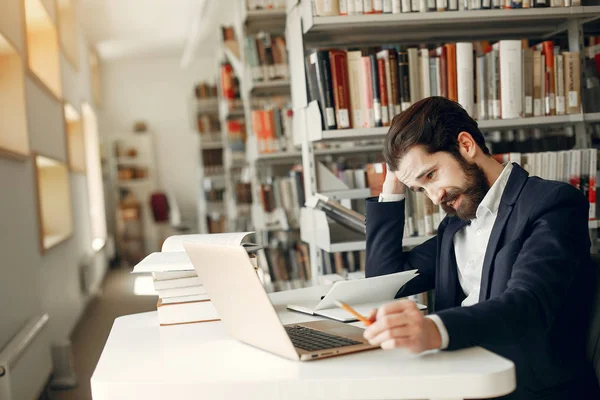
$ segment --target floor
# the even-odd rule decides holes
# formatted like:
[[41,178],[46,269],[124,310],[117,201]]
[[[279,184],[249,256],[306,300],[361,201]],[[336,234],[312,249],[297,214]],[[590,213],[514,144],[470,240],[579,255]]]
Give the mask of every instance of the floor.
[[73,349],[74,367],[78,382],[78,386],[70,390],[52,390],[52,400],[91,400],[90,380],[115,318],[125,315],[155,310],[157,296],[138,296],[133,293],[135,275],[130,274],[131,269],[126,266],[114,269],[110,269],[106,276],[100,295],[90,301],[79,323],[75,329],[71,338]]

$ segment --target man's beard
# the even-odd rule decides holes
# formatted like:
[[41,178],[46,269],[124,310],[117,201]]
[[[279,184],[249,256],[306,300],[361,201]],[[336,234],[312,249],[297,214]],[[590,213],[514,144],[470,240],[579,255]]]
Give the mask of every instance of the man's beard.
[[[483,170],[476,163],[470,164],[461,156],[456,157],[465,175],[465,184],[463,188],[455,190],[448,191],[442,200],[440,205],[445,212],[450,216],[457,216],[462,220],[467,221],[475,218],[477,209],[479,205],[489,190],[490,186]],[[446,204],[456,199],[461,195],[463,196],[457,210]]]

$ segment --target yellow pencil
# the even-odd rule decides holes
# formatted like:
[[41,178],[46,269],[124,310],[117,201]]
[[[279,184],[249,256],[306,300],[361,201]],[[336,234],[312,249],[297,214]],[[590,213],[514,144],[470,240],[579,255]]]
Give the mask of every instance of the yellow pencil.
[[369,320],[360,314],[350,306],[340,301],[335,300],[335,303],[337,306],[345,310],[356,317],[359,321],[363,322],[366,326],[372,325],[372,321]]

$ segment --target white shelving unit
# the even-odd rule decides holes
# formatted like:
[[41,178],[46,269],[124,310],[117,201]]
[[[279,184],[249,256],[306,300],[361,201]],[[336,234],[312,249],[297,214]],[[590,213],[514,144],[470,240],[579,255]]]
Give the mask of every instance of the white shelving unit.
[[[322,149],[314,146],[336,142],[374,141],[383,139],[389,128],[322,130],[320,112],[316,103],[308,103],[304,58],[306,49],[379,45],[390,43],[397,44],[429,42],[516,39],[528,37],[549,38],[559,33],[568,32],[569,51],[580,51],[583,47],[583,31],[582,24],[600,18],[600,6],[586,6],[559,8],[510,9],[399,14],[381,14],[321,17],[313,15],[313,8],[310,0],[287,0],[287,11],[286,38],[290,67],[295,139],[302,144],[305,190],[307,196],[319,192],[316,160],[319,155],[336,153],[340,151],[334,148]],[[331,252],[365,249],[365,244],[340,227],[327,222],[324,213],[313,210],[301,209],[301,238],[310,244],[311,265],[313,281],[323,274],[319,249]],[[581,148],[589,147],[591,141],[585,130],[585,123],[600,121],[600,113],[503,120],[490,120],[478,121],[481,130],[489,130],[556,125],[573,125],[576,137],[576,147]],[[418,245],[429,238],[404,238],[405,246]],[[590,229],[597,229],[597,220],[590,223]],[[360,145],[358,151],[365,152],[365,146]]]
[[[150,197],[153,192],[158,189],[158,183],[155,164],[155,156],[152,132],[127,133],[111,135],[106,138],[109,172],[110,170],[110,181],[114,195],[115,202],[114,206],[118,211],[122,191],[127,190],[134,196],[139,205],[139,226],[133,226],[126,212],[117,212],[116,226],[120,228],[116,238],[117,242],[122,242],[118,247],[127,254],[132,255],[138,245],[131,245],[131,241],[140,241],[140,254],[145,255],[151,252],[158,251],[159,233],[150,208]],[[143,177],[132,177],[126,180],[119,176],[119,168],[141,168],[145,171]],[[136,151],[134,156],[128,154],[129,151]],[[123,154],[117,154],[117,146]]]

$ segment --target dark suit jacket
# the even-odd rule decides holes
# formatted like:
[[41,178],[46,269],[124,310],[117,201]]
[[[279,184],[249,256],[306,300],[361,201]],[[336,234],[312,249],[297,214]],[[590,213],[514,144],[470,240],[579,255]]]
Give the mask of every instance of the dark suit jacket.
[[375,199],[367,200],[367,253],[366,276],[376,276],[418,268],[420,275],[404,287],[397,296],[404,296],[435,289],[434,310],[446,326],[450,338],[448,351],[473,346],[480,346],[515,362],[518,390],[506,398],[513,399],[600,399],[600,390],[585,355],[585,337],[593,282],[591,278],[594,265],[591,260],[588,221],[589,202],[578,190],[570,185],[528,176],[527,172],[515,164],[504,191],[484,259],[479,303],[468,307],[460,307],[465,296],[459,283],[453,241],[454,234],[466,224],[456,217],[444,219],[439,226],[437,236],[407,252],[402,249],[404,222],[404,201],[380,203]]

